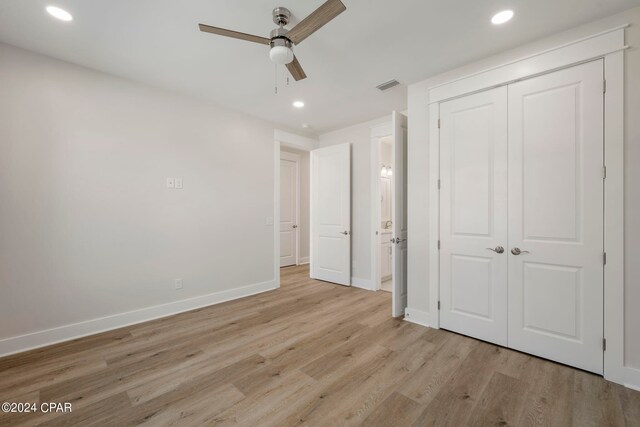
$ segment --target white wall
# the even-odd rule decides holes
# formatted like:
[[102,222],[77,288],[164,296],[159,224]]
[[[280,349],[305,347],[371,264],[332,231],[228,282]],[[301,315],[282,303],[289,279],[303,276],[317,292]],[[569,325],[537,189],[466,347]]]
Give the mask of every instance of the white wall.
[[319,148],[340,144],[350,143],[352,147],[352,187],[351,191],[352,197],[351,207],[352,223],[351,231],[352,241],[351,253],[352,261],[351,271],[353,284],[371,288],[371,246],[372,242],[371,229],[371,213],[373,209],[378,209],[379,205],[371,202],[371,127],[383,123],[391,122],[390,114],[389,116],[326,133],[319,136]]
[[633,24],[626,31],[626,43],[632,47],[626,51],[625,114],[625,294],[626,301],[625,314],[625,362],[628,367],[640,369],[640,312],[637,308],[640,303],[640,264],[635,262],[637,249],[640,242],[640,169],[635,166],[640,162],[640,96],[640,7],[539,41],[468,65],[410,86],[408,95],[409,103],[409,248],[408,299],[409,309],[419,313],[428,313],[430,305],[429,296],[430,288],[428,266],[429,262],[428,249],[429,239],[436,238],[428,234],[429,214],[428,205],[429,167],[428,148],[429,134],[427,89],[433,86],[556,46],[623,24]]
[[298,231],[300,234],[300,251],[299,255],[300,263],[308,263],[310,255],[310,155],[309,151],[299,150],[285,146],[281,146],[281,151],[293,153],[300,155],[299,171],[300,177],[300,216],[298,226]]
[[[94,71],[0,44],[0,353],[80,334],[163,313],[178,306],[170,306],[78,325],[67,330],[63,326],[209,294],[209,302],[274,287],[274,228],[265,221],[274,215],[274,129],[272,124],[207,104]],[[167,190],[165,177],[180,177],[185,181],[183,190]],[[9,338],[60,327],[64,328],[15,340]],[[174,278],[183,278],[184,290],[174,290]],[[178,305],[184,308],[205,300],[195,299]]]

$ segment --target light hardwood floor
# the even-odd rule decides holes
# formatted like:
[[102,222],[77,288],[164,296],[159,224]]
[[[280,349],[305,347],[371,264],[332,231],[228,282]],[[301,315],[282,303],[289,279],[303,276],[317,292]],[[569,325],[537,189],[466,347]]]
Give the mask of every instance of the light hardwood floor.
[[390,318],[391,295],[313,281],[304,266],[282,269],[282,287],[278,290],[17,355],[0,359],[0,401],[41,402],[72,402],[72,414],[0,414],[0,425],[182,425],[330,426],[339,425],[396,426],[465,425],[640,426],[640,393],[608,382],[598,376],[445,331],[431,329]]

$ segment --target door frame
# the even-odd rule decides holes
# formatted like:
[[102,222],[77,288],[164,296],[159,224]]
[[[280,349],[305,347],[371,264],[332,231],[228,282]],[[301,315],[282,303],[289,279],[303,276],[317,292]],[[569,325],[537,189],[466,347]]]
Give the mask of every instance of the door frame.
[[371,213],[371,225],[370,232],[372,237],[371,242],[371,290],[377,291],[381,289],[381,277],[380,254],[381,235],[379,234],[381,219],[380,211],[378,202],[381,198],[380,181],[380,157],[381,139],[392,136],[393,132],[391,118],[390,117],[388,122],[372,126],[370,132],[371,145],[370,166],[371,171],[370,180],[372,206]]
[[[280,160],[285,160],[295,162],[295,192],[296,196],[295,217],[296,230],[295,245],[295,264],[296,266],[300,265],[300,224],[299,226],[300,218],[300,185],[301,187],[300,178],[300,155],[282,150],[280,146]],[[281,182],[281,175],[280,180]],[[279,221],[278,226],[279,228]]]
[[429,126],[429,176],[428,191],[430,224],[429,229],[429,280],[429,313],[423,320],[435,329],[440,327],[438,306],[440,285],[439,278],[440,197],[438,185],[440,176],[440,142],[439,135],[440,103],[448,100],[545,74],[594,60],[603,59],[606,85],[603,85],[605,110],[604,117],[604,141],[606,173],[604,196],[605,217],[604,228],[604,253],[608,254],[604,274],[604,335],[607,345],[604,355],[604,377],[609,380],[633,387],[640,387],[640,370],[625,365],[624,360],[624,156],[624,52],[628,47],[625,43],[625,30],[629,25],[623,25],[483,71],[447,82],[429,89],[427,110]]
[[309,152],[315,148],[318,140],[298,135],[278,129],[274,129],[273,160],[273,179],[274,185],[273,214],[273,218],[267,218],[267,226],[272,221],[273,235],[273,255],[274,277],[275,287],[280,288],[280,232],[279,228],[280,218],[280,163],[281,147],[283,146]]

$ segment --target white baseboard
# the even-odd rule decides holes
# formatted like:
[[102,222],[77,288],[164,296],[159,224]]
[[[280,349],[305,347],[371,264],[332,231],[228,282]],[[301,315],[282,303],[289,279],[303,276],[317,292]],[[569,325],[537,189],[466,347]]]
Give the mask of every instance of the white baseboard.
[[635,368],[626,366],[623,369],[624,380],[623,385],[628,388],[638,391],[640,391],[640,369]]
[[199,308],[245,297],[272,290],[277,289],[277,283],[272,280],[237,288],[213,293],[160,305],[152,306],[137,310],[67,325],[23,335],[0,340],[0,357],[9,355],[70,340],[164,317]]
[[370,279],[366,279],[354,277],[351,277],[351,285],[355,287],[367,290],[373,291],[375,290],[372,285],[373,285],[371,280]]
[[429,313],[420,310],[414,309],[407,307],[405,310],[404,320],[427,327],[432,327],[429,323]]
[[301,257],[299,260],[298,265],[310,264],[310,258],[308,257]]

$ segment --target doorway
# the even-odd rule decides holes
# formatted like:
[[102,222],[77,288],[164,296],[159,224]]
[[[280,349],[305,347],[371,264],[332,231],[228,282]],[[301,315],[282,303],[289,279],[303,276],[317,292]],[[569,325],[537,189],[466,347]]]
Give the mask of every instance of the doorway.
[[300,155],[290,152],[282,151],[280,155],[280,267],[285,267],[299,264],[299,256],[300,238],[299,234],[300,198]]
[[393,141],[391,135],[379,139],[378,149],[380,160],[379,168],[380,172],[379,184],[380,202],[377,206],[379,210],[380,219],[379,238],[380,243],[379,254],[379,265],[380,271],[379,282],[376,287],[383,291],[392,293],[393,287],[393,270],[392,245],[391,241],[393,237],[392,231],[392,213],[393,191],[392,187],[393,165]]
[[371,257],[373,290],[392,292],[392,317],[403,317],[407,302],[407,171],[405,166],[407,161],[407,117],[399,113],[393,112],[389,123],[373,127],[371,131],[371,166],[372,210],[372,248]]
[[278,210],[276,231],[278,243],[276,264],[278,268],[298,265],[309,264],[310,255],[310,152],[307,150],[295,148],[280,144],[277,153],[276,165],[278,169],[277,204]]

